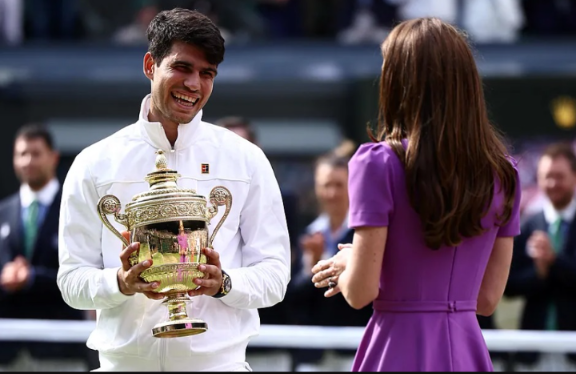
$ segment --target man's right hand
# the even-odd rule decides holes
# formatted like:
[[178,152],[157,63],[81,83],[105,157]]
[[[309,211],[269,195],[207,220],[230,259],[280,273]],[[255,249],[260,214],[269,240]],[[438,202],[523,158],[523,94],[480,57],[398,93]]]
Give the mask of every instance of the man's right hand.
[[[133,242],[128,246],[123,248],[120,257],[122,265],[117,274],[118,283],[120,291],[125,295],[133,295],[136,293],[142,293],[148,298],[156,300],[163,299],[165,294],[154,292],[152,291],[159,287],[159,282],[146,283],[139,275],[153,264],[151,258],[133,266],[130,265],[129,258],[131,254],[139,249],[139,243]],[[128,240],[130,240],[130,232],[123,232],[122,235]]]

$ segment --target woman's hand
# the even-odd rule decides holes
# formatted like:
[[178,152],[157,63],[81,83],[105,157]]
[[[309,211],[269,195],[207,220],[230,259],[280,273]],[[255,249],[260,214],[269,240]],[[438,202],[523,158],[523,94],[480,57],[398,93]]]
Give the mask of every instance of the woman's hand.
[[328,287],[329,289],[325,292],[324,297],[330,297],[339,293],[338,280],[340,275],[345,270],[351,249],[352,244],[348,243],[346,244],[338,244],[339,252],[329,259],[319,261],[312,269],[313,276],[312,281],[317,288],[321,288]]

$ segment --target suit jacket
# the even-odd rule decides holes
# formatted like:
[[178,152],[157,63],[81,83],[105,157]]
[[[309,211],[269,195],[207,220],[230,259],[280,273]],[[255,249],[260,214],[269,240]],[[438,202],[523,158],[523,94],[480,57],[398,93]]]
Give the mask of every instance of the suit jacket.
[[[556,304],[558,330],[567,331],[576,331],[576,269],[576,219],[571,222],[567,231],[563,247],[559,252],[555,261],[551,266],[549,275],[546,279],[542,279],[537,276],[533,260],[528,256],[526,251],[528,239],[534,231],[539,230],[547,232],[549,226],[542,211],[526,219],[521,228],[521,234],[515,238],[513,259],[508,282],[504,293],[509,296],[523,296],[526,301],[521,320],[520,328],[527,330],[542,330],[546,328],[547,314],[552,301]],[[518,360],[530,363],[537,360],[538,356],[535,352],[526,354],[518,354]],[[576,355],[569,355],[572,360],[576,360]]]
[[[59,264],[58,257],[58,227],[61,192],[59,191],[47,211],[42,224],[38,232],[33,254],[29,260],[35,275],[32,282],[22,290],[12,293],[0,288],[0,318],[13,318],[22,319],[22,324],[26,323],[26,319],[49,319],[77,320],[84,319],[83,311],[73,309],[64,302],[56,281]],[[24,255],[23,248],[23,237],[21,219],[21,205],[19,192],[0,201],[0,269],[19,255]],[[22,348],[28,348],[32,357],[43,358],[83,357],[87,354],[85,345],[76,343],[11,342],[0,342],[0,363],[10,362]]]

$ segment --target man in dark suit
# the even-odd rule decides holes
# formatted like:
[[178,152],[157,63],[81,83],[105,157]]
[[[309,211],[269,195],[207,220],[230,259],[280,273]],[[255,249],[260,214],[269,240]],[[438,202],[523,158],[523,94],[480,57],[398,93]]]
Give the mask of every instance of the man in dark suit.
[[[508,283],[505,293],[509,296],[522,296],[526,301],[521,320],[520,329],[531,330],[547,330],[576,331],[576,222],[575,218],[576,210],[575,192],[576,188],[576,156],[571,145],[562,143],[549,146],[539,160],[537,175],[538,185],[547,198],[542,210],[527,218],[522,226],[520,235],[515,238],[513,259]],[[517,360],[524,364],[535,365],[542,356],[534,352],[516,354]],[[571,371],[575,370],[576,355],[568,355],[567,365],[572,366]]]
[[[21,183],[20,191],[0,201],[0,318],[21,319],[24,326],[26,319],[40,319],[47,320],[56,319],[73,320],[84,319],[83,312],[70,308],[63,300],[56,281],[58,266],[58,225],[61,196],[60,184],[55,175],[59,157],[54,147],[51,135],[44,126],[32,124],[22,127],[16,136],[13,157],[15,173]],[[0,369],[21,371],[77,370],[85,371],[87,349],[84,344],[71,343],[17,342],[0,342]]]

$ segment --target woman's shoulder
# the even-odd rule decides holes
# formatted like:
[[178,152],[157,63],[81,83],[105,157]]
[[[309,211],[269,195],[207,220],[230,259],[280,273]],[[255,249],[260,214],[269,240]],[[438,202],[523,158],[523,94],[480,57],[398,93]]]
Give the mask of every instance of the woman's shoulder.
[[391,162],[394,158],[397,159],[397,155],[389,144],[383,141],[381,142],[369,142],[361,144],[353,156],[352,159],[357,161],[370,162],[386,163]]

